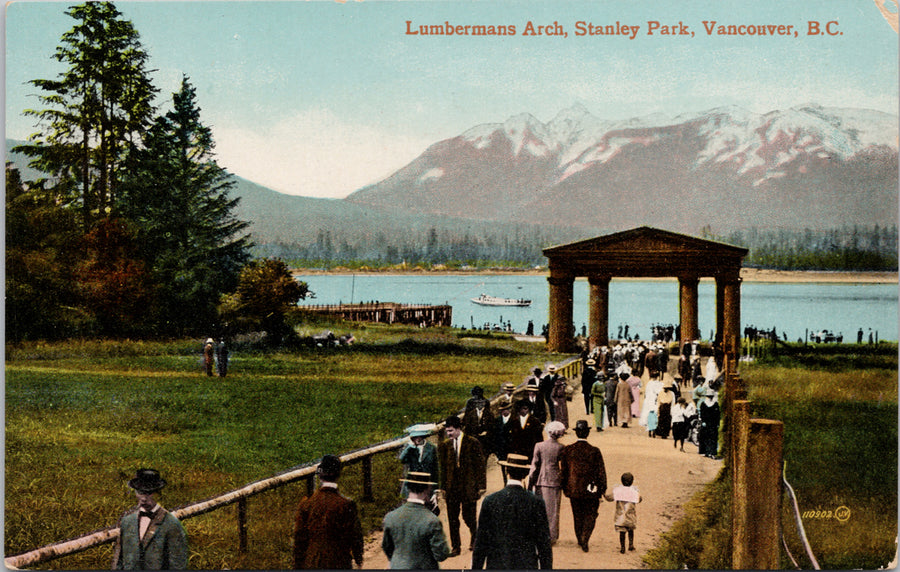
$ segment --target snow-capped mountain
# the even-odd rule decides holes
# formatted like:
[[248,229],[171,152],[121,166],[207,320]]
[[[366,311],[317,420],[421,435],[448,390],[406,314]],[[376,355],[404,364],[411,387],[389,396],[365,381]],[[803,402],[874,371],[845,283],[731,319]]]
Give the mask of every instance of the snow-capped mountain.
[[670,118],[659,114],[620,121],[600,120],[578,104],[545,123],[528,114],[515,115],[502,123],[475,126],[457,137],[434,144],[410,164],[379,183],[360,190],[348,197],[351,202],[385,208],[400,206],[410,211],[493,220],[512,220],[617,229],[646,224],[690,233],[707,224],[721,231],[751,227],[828,228],[851,224],[896,224],[898,207],[898,116],[870,110],[827,108],[811,105],[758,115],[732,106]]

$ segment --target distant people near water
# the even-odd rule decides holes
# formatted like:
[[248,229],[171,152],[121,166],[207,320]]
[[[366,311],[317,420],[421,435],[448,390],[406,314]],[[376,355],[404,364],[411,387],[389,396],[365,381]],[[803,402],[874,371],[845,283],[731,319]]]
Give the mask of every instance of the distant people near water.
[[643,500],[637,487],[633,485],[634,477],[629,471],[621,475],[621,484],[603,497],[608,501],[614,501],[616,505],[614,517],[614,528],[619,533],[620,547],[620,553],[626,553],[626,534],[628,541],[628,551],[635,551],[634,540],[634,533],[637,524],[636,505]]

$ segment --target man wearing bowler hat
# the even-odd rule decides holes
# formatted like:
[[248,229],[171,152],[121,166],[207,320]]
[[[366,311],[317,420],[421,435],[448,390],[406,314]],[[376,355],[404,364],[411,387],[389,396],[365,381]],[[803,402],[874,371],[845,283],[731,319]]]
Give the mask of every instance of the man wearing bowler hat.
[[410,471],[402,481],[408,491],[407,502],[386,515],[383,521],[382,548],[389,559],[391,569],[418,569],[433,570],[438,569],[438,563],[446,559],[450,554],[451,550],[446,538],[441,522],[426,505],[437,482],[432,480],[430,473]]
[[355,560],[358,569],[362,567],[363,555],[363,537],[356,503],[338,492],[337,482],[341,472],[342,464],[340,458],[334,455],[325,455],[321,460],[316,471],[321,483],[320,488],[310,497],[301,500],[296,514],[294,534],[293,565],[294,569],[351,569]]
[[169,570],[186,569],[188,564],[188,545],[187,536],[181,522],[158,503],[159,494],[166,482],[155,469],[139,469],[135,477],[127,483],[135,492],[138,503],[138,510],[129,513],[122,517],[119,523],[119,535],[116,540],[112,568],[120,570]]
[[483,500],[480,512],[472,561],[472,569],[508,569],[552,569],[552,548],[548,520],[544,500],[524,488],[523,482],[532,468],[528,457],[511,452],[505,461],[499,462],[507,468],[508,480],[505,488],[488,496]]

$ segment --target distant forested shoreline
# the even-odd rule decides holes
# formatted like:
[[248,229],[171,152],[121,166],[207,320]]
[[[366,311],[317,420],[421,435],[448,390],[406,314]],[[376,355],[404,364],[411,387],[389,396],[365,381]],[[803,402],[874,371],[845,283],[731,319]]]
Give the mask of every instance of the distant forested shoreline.
[[[305,244],[274,241],[257,243],[253,249],[254,256],[282,258],[291,267],[323,269],[391,269],[417,267],[425,269],[478,270],[502,268],[529,269],[547,266],[542,249],[558,244],[589,238],[598,234],[580,236],[563,230],[531,233],[493,231],[467,232],[432,227],[424,231],[412,230],[393,237],[381,232],[374,236],[351,238],[331,229],[319,229],[315,240]],[[706,227],[700,230],[699,237],[748,248],[744,267],[794,271],[871,271],[892,272],[898,269],[897,225],[865,227],[855,225],[829,230],[777,230],[755,229],[719,234]]]

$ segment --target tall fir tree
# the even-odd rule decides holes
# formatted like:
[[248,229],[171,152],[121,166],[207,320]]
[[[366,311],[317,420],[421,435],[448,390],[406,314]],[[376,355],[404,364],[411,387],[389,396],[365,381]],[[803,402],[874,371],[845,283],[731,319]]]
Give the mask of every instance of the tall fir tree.
[[123,216],[137,224],[138,242],[144,246],[142,255],[157,286],[156,323],[161,332],[182,333],[209,331],[214,325],[220,293],[234,291],[241,268],[249,259],[250,237],[244,233],[249,223],[238,220],[233,212],[240,199],[228,196],[235,180],[214,160],[214,143],[210,129],[202,124],[195,89],[185,76],[179,92],[173,94],[173,109],[157,119],[144,137],[143,148],[133,154],[128,163],[128,179],[123,184],[118,209]]
[[149,57],[140,44],[139,35],[129,20],[125,20],[112,2],[87,2],[72,7],[65,13],[78,21],[76,25],[63,35],[54,55],[55,59],[69,67],[55,79],[36,79],[30,82],[45,93],[39,97],[45,108],[26,110],[25,114],[38,117],[41,130],[29,138],[30,142],[15,149],[33,158],[31,165],[49,175],[54,180],[77,190],[81,206],[83,228],[87,232],[100,220],[113,213],[123,162],[154,114],[153,100],[157,91],[150,80],[146,66]]

